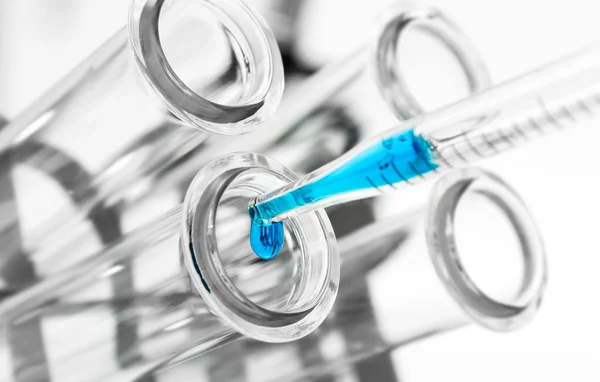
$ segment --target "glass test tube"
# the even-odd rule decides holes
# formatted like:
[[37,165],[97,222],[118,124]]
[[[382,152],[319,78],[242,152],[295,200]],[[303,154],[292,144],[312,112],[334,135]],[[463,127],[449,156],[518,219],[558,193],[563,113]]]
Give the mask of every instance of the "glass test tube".
[[[205,140],[212,134],[234,135],[250,131],[259,123],[270,116],[279,103],[283,87],[283,70],[277,45],[266,25],[241,1],[132,0],[128,27],[121,30],[85,61],[0,132],[0,149],[5,170],[0,176],[1,182],[10,182],[15,191],[19,212],[18,220],[11,223],[21,235],[14,235],[2,251],[0,270],[15,258],[67,240],[73,231],[90,221],[102,242],[107,243],[117,239],[123,230],[120,209],[129,202],[153,190],[154,179],[194,151],[230,138],[221,137],[215,141]],[[41,276],[45,273],[40,264],[36,264]],[[146,222],[151,221],[151,211]]]
[[[241,1],[133,0],[128,27],[121,30],[36,102],[0,131],[0,190],[3,206],[0,258],[0,281],[3,293],[10,295],[51,275],[59,275],[81,259],[91,257],[103,246],[116,241],[133,226],[122,219],[122,209],[155,190],[156,179],[196,149],[220,143],[206,140],[212,133],[237,134],[250,130],[258,123],[271,115],[279,102],[283,87],[283,70],[277,46],[267,26]],[[44,340],[42,322],[34,317],[6,332],[16,370],[22,370],[22,365],[46,362],[43,350]],[[127,296],[135,291],[135,283],[126,258],[121,271],[110,277],[112,293]],[[63,242],[76,248],[52,258],[43,257],[54,247],[64,248]],[[150,222],[166,209],[145,208],[143,222]],[[117,326],[119,332],[130,332],[127,327]]]
[[[221,158],[203,168],[190,187],[183,205],[155,223],[136,230],[90,260],[78,264],[51,280],[46,280],[3,302],[0,315],[6,333],[16,330],[34,319],[39,320],[45,341],[43,345],[44,361],[19,358],[7,341],[2,344],[11,356],[6,367],[12,368],[14,381],[37,381],[41,379],[63,381],[128,380],[164,363],[175,362],[187,352],[204,353],[244,335],[263,341],[283,342],[297,339],[310,333],[324,320],[334,302],[339,281],[339,263],[333,232],[326,214],[321,211],[292,220],[286,226],[286,246],[280,258],[266,262],[253,255],[248,243],[247,204],[251,198],[275,186],[287,183],[297,177],[281,165],[257,154],[245,154]],[[126,295],[110,291],[110,278],[123,271],[132,272],[135,289]]]
[[[162,368],[153,375],[158,381],[164,381],[202,376],[206,381],[259,382],[284,381],[344,381],[361,373],[371,360],[406,344],[474,322],[487,329],[498,331],[510,331],[521,328],[533,319],[539,308],[547,280],[545,253],[541,237],[533,220],[515,191],[494,175],[477,168],[467,168],[447,175],[434,186],[427,209],[416,210],[409,214],[378,221],[340,240],[339,245],[342,264],[340,286],[338,297],[330,315],[313,334],[289,344],[263,344],[248,340],[229,345],[213,353],[189,360],[185,363]],[[479,252],[478,259],[463,256],[459,232],[471,240],[481,225],[480,220],[456,220],[473,208],[480,208],[485,203],[501,212],[509,229],[514,231],[521,250],[522,272],[514,272],[510,254],[502,253],[501,266],[492,269],[477,262],[491,260]],[[464,204],[474,196],[480,204]],[[486,229],[503,228],[487,222]]]

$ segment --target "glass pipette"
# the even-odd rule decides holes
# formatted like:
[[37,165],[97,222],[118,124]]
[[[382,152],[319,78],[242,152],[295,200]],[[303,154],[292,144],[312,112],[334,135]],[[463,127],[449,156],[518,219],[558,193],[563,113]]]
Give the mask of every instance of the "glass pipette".
[[555,130],[561,130],[588,118],[600,116],[600,42],[538,69],[437,111],[411,119],[359,145],[341,157],[286,186],[257,198],[250,206],[249,213],[253,226],[269,227],[293,214],[378,195],[434,177],[447,170],[498,154],[529,140],[533,140]]

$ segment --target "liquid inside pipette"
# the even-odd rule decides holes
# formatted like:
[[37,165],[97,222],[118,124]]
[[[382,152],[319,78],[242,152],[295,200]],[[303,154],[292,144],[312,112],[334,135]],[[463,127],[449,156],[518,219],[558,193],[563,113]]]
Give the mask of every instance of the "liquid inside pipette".
[[395,188],[398,183],[407,182],[412,179],[434,170],[438,167],[432,160],[431,145],[421,137],[415,135],[413,130],[408,130],[389,137],[370,146],[356,155],[340,167],[317,180],[249,208],[249,214],[251,221],[251,245],[256,254],[262,258],[271,258],[279,252],[283,243],[283,229],[280,222],[275,222],[271,220],[277,216],[303,206],[315,203],[327,198],[331,198],[341,194],[367,189],[379,189],[385,186]]

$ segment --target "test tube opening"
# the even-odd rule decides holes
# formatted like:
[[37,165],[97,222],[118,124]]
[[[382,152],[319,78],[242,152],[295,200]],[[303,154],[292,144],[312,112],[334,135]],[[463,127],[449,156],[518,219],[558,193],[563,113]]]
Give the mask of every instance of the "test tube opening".
[[[407,119],[464,97],[470,92],[475,92],[487,88],[490,84],[489,74],[478,51],[461,31],[449,18],[436,8],[405,4],[400,4],[390,9],[382,18],[380,34],[374,46],[374,64],[378,87],[382,96],[392,111],[401,119]],[[420,42],[419,49],[431,47],[433,41],[439,43],[433,49],[445,48],[452,57],[449,63],[455,60],[463,71],[468,83],[468,90],[457,97],[452,91],[449,96],[443,92],[440,98],[439,91],[432,95],[430,86],[426,92],[419,90],[412,78],[413,71],[406,71],[406,64],[412,60],[406,54],[406,41],[416,39]],[[443,76],[454,73],[454,70],[445,70]],[[420,63],[420,69],[427,68],[426,63]],[[432,100],[435,107],[425,107]],[[429,81],[436,84],[440,81]],[[429,97],[421,97],[425,93]],[[455,83],[454,79],[447,79]],[[424,98],[427,102],[423,103]]]
[[513,223],[506,213],[506,209],[501,207],[502,202],[488,192],[487,188],[494,186],[484,179],[472,183],[459,201],[454,216],[454,232],[459,258],[465,269],[475,284],[489,297],[503,303],[510,303],[519,296],[524,287],[524,283],[527,279],[527,262],[523,258],[523,247]]
[[[547,279],[546,259],[542,238],[532,217],[516,192],[499,178],[478,168],[470,168],[450,173],[441,179],[433,188],[427,220],[427,243],[434,267],[449,293],[476,322],[485,327],[497,331],[510,331],[523,327],[532,320],[540,306]],[[496,269],[494,273],[487,272],[487,276],[499,279],[505,283],[500,289],[503,293],[499,294],[489,288],[490,282],[481,282],[484,276],[480,274],[475,277],[468,272],[475,268],[464,261],[465,257],[460,255],[461,251],[457,244],[456,211],[468,193],[478,193],[503,213],[512,228],[517,239],[523,264],[520,278],[515,279],[506,268]],[[512,287],[505,284],[513,282]]]
[[[196,288],[212,311],[241,333],[253,338],[268,342],[283,342],[299,338],[311,332],[320,324],[330,310],[336,295],[339,281],[339,261],[332,228],[326,215],[322,210],[289,219],[285,225],[286,234],[284,251],[275,259],[264,261],[254,255],[249,244],[249,233],[250,221],[247,211],[250,200],[274,187],[279,187],[297,177],[279,164],[258,154],[232,154],[221,158],[204,167],[193,181],[184,202],[184,219],[181,249],[186,267]],[[238,272],[240,263],[245,263],[243,274]],[[265,277],[248,277],[263,272]]]
[[241,1],[173,0],[134,0],[130,9],[129,34],[138,67],[153,89],[166,106],[174,115],[193,126],[211,132],[228,135],[249,132],[256,123],[272,115],[281,97],[283,89],[283,71],[280,54],[274,37],[265,23]]

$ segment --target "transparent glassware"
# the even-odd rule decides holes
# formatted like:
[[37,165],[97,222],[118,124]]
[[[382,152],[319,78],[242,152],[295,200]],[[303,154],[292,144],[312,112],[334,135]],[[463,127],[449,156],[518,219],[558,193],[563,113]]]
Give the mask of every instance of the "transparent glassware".
[[[183,205],[154,223],[136,230],[91,259],[72,266],[66,271],[2,302],[0,316],[4,325],[3,345],[10,356],[3,368],[12,369],[14,381],[58,380],[62,381],[131,380],[142,377],[148,370],[185,358],[188,353],[205,353],[245,335],[261,341],[282,342],[295,340],[309,334],[323,321],[333,305],[339,282],[338,252],[333,231],[326,214],[322,210],[286,222],[286,244],[282,253],[273,261],[264,261],[255,256],[249,246],[247,208],[249,200],[257,195],[297,177],[282,165],[258,154],[238,154],[224,157],[205,166],[193,181]],[[6,338],[28,325],[36,319],[43,331],[42,358],[19,352],[24,346],[15,348]],[[110,278],[124,270],[132,273],[135,290],[129,295],[110,293]]]
[[[224,152],[253,149],[266,152],[293,168],[308,171],[337,157],[358,142],[369,125],[349,114],[349,110],[357,111],[348,100],[348,88],[363,89],[377,87],[369,72],[382,53],[394,47],[393,43],[409,25],[417,24],[434,31],[455,50],[473,79],[473,90],[487,85],[487,73],[481,65],[478,55],[461,33],[436,9],[414,6],[392,7],[381,30],[394,30],[394,36],[382,32],[348,60],[323,71],[298,87],[286,100],[277,114],[258,131],[238,139],[227,137],[223,140],[214,135],[207,139],[191,129],[179,128],[160,128],[132,151],[121,152],[114,157],[112,164],[94,176],[66,155],[46,146],[33,150],[34,168],[50,166],[42,178],[59,184],[61,197],[67,202],[54,204],[39,196],[39,192],[56,195],[55,183],[51,189],[43,187],[26,187],[35,191],[30,195],[18,186],[23,204],[32,206],[34,220],[40,220],[39,215],[51,216],[50,220],[31,230],[16,226],[16,220],[28,227],[28,219],[15,218],[13,248],[8,252],[16,256],[4,256],[15,260],[4,266],[5,272],[0,277],[8,279],[7,274],[19,274],[18,268],[38,268],[36,278],[44,278],[65,268],[46,267],[48,248],[64,248],[72,246],[73,233],[90,223],[92,231],[87,251],[77,250],[78,257],[90,256],[97,251],[98,239],[102,245],[108,245],[132,228],[124,223],[124,215],[134,215],[144,222],[157,214],[154,210],[157,201],[164,202],[166,193],[178,192],[187,188],[189,180],[201,165]],[[277,83],[280,66],[272,49],[271,64],[264,63],[264,71],[272,67],[272,85],[267,94],[273,98],[280,93]],[[139,25],[142,3],[134,3],[130,25],[134,42],[139,40],[135,32],[144,29]],[[32,283],[19,276],[20,284],[12,283],[15,288]],[[152,82],[155,76],[143,66],[148,81]],[[268,43],[272,40],[268,30],[261,29]],[[43,127],[38,134],[51,133],[54,129]],[[229,7],[237,7],[235,2],[223,9],[235,15]],[[10,167],[13,175],[24,166]],[[142,46],[135,43],[136,51],[142,52]],[[177,195],[173,204],[180,202]],[[373,44],[381,48],[368,48]],[[386,109],[386,102],[379,102]]]
[[[24,244],[10,252],[30,255],[12,257],[2,276],[9,294],[40,279],[62,274],[67,267],[94,256],[97,251],[97,239],[104,245],[114,242],[128,231],[121,218],[125,210],[144,215],[148,221],[156,215],[152,201],[174,186],[185,189],[188,180],[201,164],[223,152],[252,148],[265,151],[295,168],[308,171],[336,157],[353,145],[365,134],[364,130],[373,125],[364,121],[374,114],[397,118],[387,108],[387,104],[378,99],[379,111],[356,117],[359,109],[351,98],[363,89],[371,88],[377,95],[377,84],[369,74],[377,60],[369,50],[375,49],[366,44],[352,59],[334,66],[318,75],[291,95],[281,113],[272,118],[261,131],[239,140],[231,137],[201,136],[196,130],[181,128],[160,129],[147,135],[139,148],[134,142],[131,147],[114,155],[114,165],[107,165],[98,180],[86,175],[86,169],[66,156],[46,148],[31,150],[37,154],[34,168],[50,166],[49,179],[56,180],[72,201],[56,204],[50,221],[32,232],[27,231],[25,237],[11,242]],[[397,25],[411,24],[416,20],[434,24],[440,22],[439,11],[417,12],[413,6],[388,12],[398,16]],[[125,262],[123,271],[112,276],[113,290],[126,295],[135,289],[127,272],[129,266]],[[459,35],[458,58],[476,58],[466,69],[480,65],[478,56],[469,45],[463,45],[463,35]],[[81,236],[78,229],[83,221],[90,222],[97,235],[90,237]],[[269,91],[276,95],[277,54],[272,54],[273,84]],[[136,47],[136,52],[156,50],[156,40],[153,45]],[[181,79],[187,80],[186,67],[182,67]],[[145,83],[149,78],[141,76],[138,82]],[[164,89],[164,84],[157,84],[156,89]],[[326,133],[319,130],[324,126],[328,126]],[[165,48],[166,58],[170,59],[169,51]],[[268,41],[271,35],[263,29]],[[358,104],[367,97],[358,97]],[[120,122],[112,127],[121,129]],[[184,110],[183,115],[194,119]],[[482,72],[472,76],[479,79]],[[150,59],[150,68],[156,63]],[[233,2],[226,7],[236,7]],[[61,254],[57,259],[51,254]],[[151,202],[142,202],[149,197]],[[82,248],[86,244],[87,252]]]
[[[132,0],[128,27],[121,30],[29,108],[19,115],[0,131],[0,149],[6,169],[0,175],[0,181],[15,189],[15,200],[19,213],[10,221],[12,236],[5,239],[0,258],[0,279],[7,283],[8,274],[24,267],[21,263],[36,261],[26,258],[42,249],[68,241],[72,231],[91,223],[92,234],[103,243],[109,243],[119,238],[126,229],[121,218],[122,212],[156,189],[159,182],[164,189],[174,185],[164,180],[165,174],[196,151],[204,151],[208,145],[220,146],[232,136],[251,131],[260,123],[272,115],[280,100],[283,89],[283,69],[277,45],[267,25],[241,1]],[[147,222],[158,215],[146,210]],[[50,271],[38,270],[38,278]]]
[[380,19],[375,25],[373,34],[363,44],[344,59],[321,70],[294,89],[282,103],[274,118],[266,123],[265,133],[259,136],[264,140],[280,136],[286,129],[269,128],[273,126],[298,124],[318,109],[335,108],[343,110],[353,121],[358,128],[361,137],[374,132],[381,126],[389,122],[394,123],[420,114],[425,111],[409,87],[402,71],[402,54],[398,51],[400,42],[408,30],[416,29],[432,35],[446,45],[455,55],[467,75],[470,90],[474,92],[487,88],[490,84],[488,72],[477,50],[455,24],[439,9],[422,5],[408,4],[397,2],[385,8]]
[[[379,361],[396,348],[473,322],[486,329],[503,332],[519,329],[531,322],[540,306],[547,280],[547,270],[543,243],[535,223],[518,195],[503,181],[496,176],[478,168],[468,168],[447,174],[433,188],[428,207],[409,214],[375,222],[343,238],[338,241],[342,265],[338,298],[330,315],[314,333],[295,342],[279,345],[258,343],[250,340],[237,342],[208,355],[190,359],[184,363],[156,370],[157,380],[181,380],[201,375],[206,381],[342,381],[360,377],[368,363]],[[494,252],[493,267],[479,265],[491,259],[478,252],[479,261],[465,255],[471,247],[460,240],[465,235],[472,241],[482,223],[487,230],[496,225],[473,219],[469,225],[460,217],[483,204],[465,204],[472,196],[494,208],[506,219],[503,223],[514,234],[521,251],[516,268],[505,249]]]

